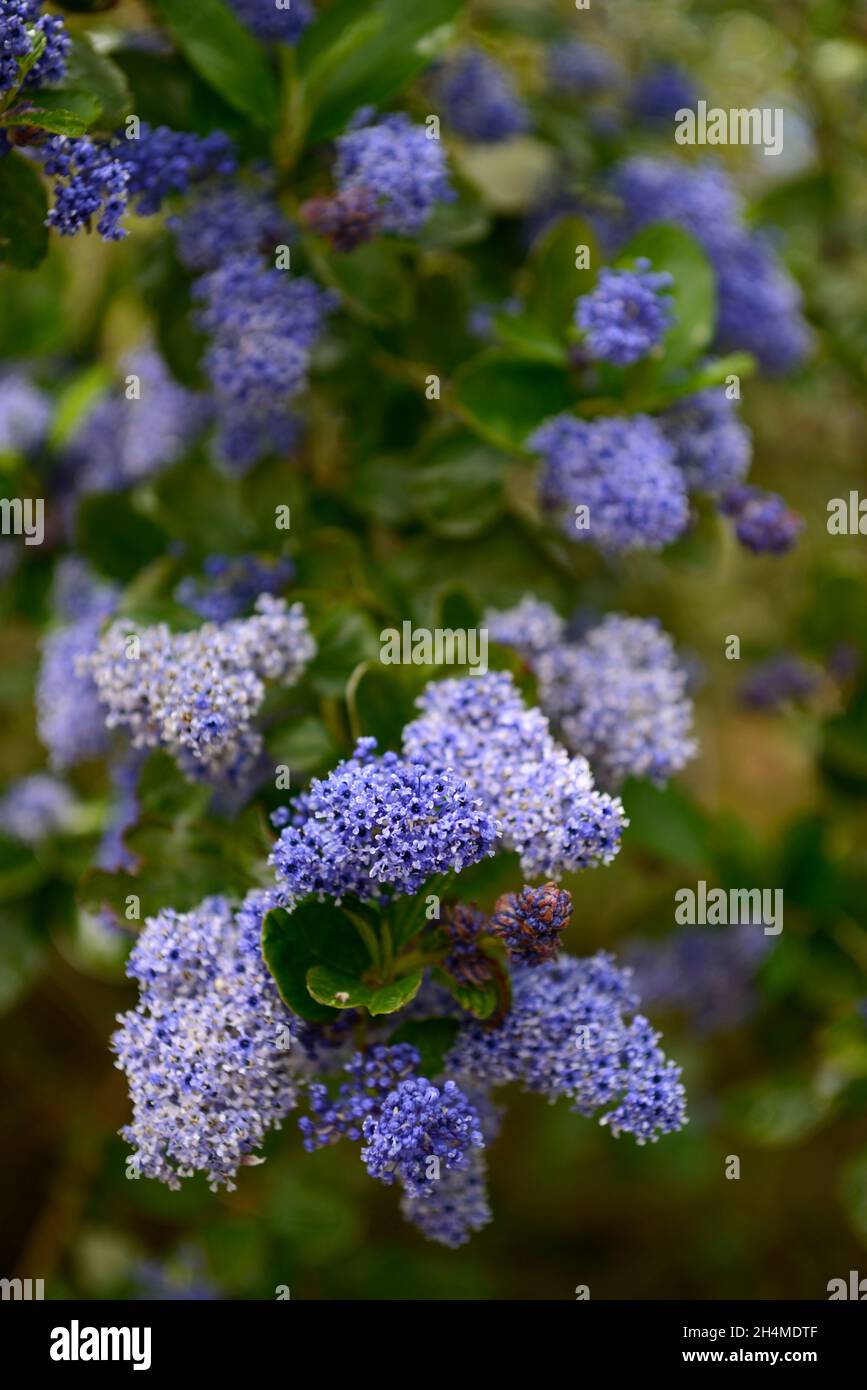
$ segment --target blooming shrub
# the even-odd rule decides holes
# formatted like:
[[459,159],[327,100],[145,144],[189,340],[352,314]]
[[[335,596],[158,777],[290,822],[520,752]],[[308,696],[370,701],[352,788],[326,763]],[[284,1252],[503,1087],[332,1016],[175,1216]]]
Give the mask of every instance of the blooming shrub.
[[[850,675],[825,682],[799,657],[757,665],[739,695],[690,653],[700,623],[714,652],[727,640],[727,610],[704,614],[701,596],[743,574],[753,606],[805,536],[806,522],[777,486],[752,404],[789,372],[807,372],[819,346],[781,240],[758,226],[736,164],[680,157],[672,146],[673,115],[698,90],[689,72],[585,39],[568,15],[511,38],[459,0],[202,1],[207,44],[190,29],[188,0],[110,10],[109,38],[88,14],[69,22],[32,0],[0,0],[0,250],[22,306],[21,348],[6,334],[0,382],[0,464],[21,498],[46,501],[42,542],[1,552],[11,614],[45,628],[33,650],[32,702],[41,749],[0,794],[0,833],[18,884],[63,903],[116,987],[124,968],[139,997],[120,1001],[110,1049],[129,1090],[129,1174],[177,1189],[197,1175],[252,1202],[295,1150],[347,1150],[423,1237],[455,1250],[489,1225],[498,1202],[496,1143],[509,1107],[561,1101],[566,1122],[685,1152],[688,1088],[704,1126],[709,1068],[682,1079],[683,1036],[662,1037],[654,1012],[685,1014],[701,1038],[748,1021],[758,1010],[753,975],[776,959],[744,921],[725,943],[634,941],[619,961],[614,896],[645,874],[654,912],[671,873],[706,861],[726,883],[750,858],[750,834],[715,827],[688,777],[707,777],[706,734],[744,704],[767,715],[823,694],[839,718]],[[62,267],[73,329],[60,351],[47,320]],[[386,634],[408,630],[397,662],[385,656]],[[843,928],[825,944],[828,962],[852,943]],[[784,961],[775,988],[782,998],[795,970]]]

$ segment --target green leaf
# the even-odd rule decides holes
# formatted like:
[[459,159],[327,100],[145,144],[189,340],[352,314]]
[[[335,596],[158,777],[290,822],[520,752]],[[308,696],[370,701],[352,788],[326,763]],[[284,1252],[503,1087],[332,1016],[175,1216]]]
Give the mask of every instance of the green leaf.
[[469,363],[455,378],[454,387],[455,398],[467,416],[492,444],[508,449],[520,449],[529,434],[547,418],[569,408],[574,404],[575,396],[570,378],[565,371],[543,363],[517,360],[506,353],[489,352]]
[[80,136],[93,124],[99,115],[101,108],[99,100],[88,93],[65,90],[41,90],[37,97],[23,107],[16,107],[6,112],[0,120],[0,126],[38,128],[54,133],[71,136]]
[[469,539],[487,528],[502,512],[504,505],[504,484],[512,461],[509,456],[467,434],[435,443],[412,474],[411,497],[415,512],[433,533],[457,540]]
[[323,278],[346,302],[350,310],[371,323],[382,324],[410,319],[413,308],[413,284],[396,244],[380,237],[348,254],[336,253],[323,244],[317,244],[315,252]]
[[694,237],[675,224],[659,223],[643,229],[625,247],[618,258],[618,265],[630,267],[638,257],[647,257],[654,271],[668,271],[673,277],[672,295],[675,319],[664,338],[661,369],[666,371],[687,366],[708,346],[713,335],[716,316],[716,287],[715,275],[704,251]]
[[424,973],[421,967],[406,975],[384,985],[368,985],[355,977],[335,971],[325,966],[315,966],[308,971],[306,979],[309,992],[320,1004],[342,1009],[364,1007],[373,1016],[395,1012],[410,1002],[416,995],[421,985]]
[[388,1038],[389,1045],[408,1043],[416,1048],[420,1056],[420,1072],[428,1078],[433,1079],[442,1072],[445,1057],[453,1045],[460,1026],[457,1019],[439,1019],[433,1018],[422,1020],[409,1020],[398,1027]]
[[273,72],[263,48],[222,0],[154,0],[155,7],[170,29],[194,70],[232,105],[256,124],[269,129],[275,128],[278,112],[278,91]]
[[369,103],[384,106],[443,49],[449,38],[449,26],[462,5],[459,0],[336,0],[304,34],[297,50],[298,72],[304,87],[310,139],[317,142],[341,132],[356,109]]
[[[563,341],[573,322],[575,300],[592,289],[596,281],[600,256],[592,229],[582,218],[568,217],[557,221],[535,244],[522,279],[521,287],[527,317],[538,324],[540,330],[556,341]],[[576,264],[577,247],[589,247],[588,269],[577,269]]]
[[346,697],[354,737],[371,736],[376,738],[379,752],[400,749],[403,728],[413,718],[413,701],[412,694],[393,667],[383,666],[381,662],[365,662],[357,667],[347,686]]
[[350,918],[330,901],[321,903],[311,897],[303,900],[290,912],[283,909],[272,909],[264,918],[262,943],[263,955],[285,1003],[299,1015],[313,1021],[327,1021],[335,1016],[334,1010],[313,999],[308,991],[306,981],[308,971],[316,966],[322,966],[355,980],[370,964],[369,956]]
[[[114,131],[132,110],[132,97],[128,83],[122,70],[108,57],[95,51],[84,36],[73,38],[67,62],[63,91],[90,98],[98,102],[100,109],[100,123],[102,128]],[[47,93],[39,92],[40,103]]]
[[45,877],[45,872],[29,845],[0,833],[0,901],[29,894]]
[[333,610],[324,627],[317,635],[318,652],[307,673],[312,684],[318,693],[330,696],[343,696],[347,683],[358,665],[367,660],[378,659],[380,647],[378,634],[366,613],[342,604]]
[[0,159],[0,259],[19,269],[34,269],[44,258],[48,245],[48,230],[45,224],[48,208],[44,187],[34,167],[16,152]]
[[77,544],[83,555],[106,575],[125,582],[133,578],[145,565],[165,552],[168,538],[161,528],[137,510],[128,498],[115,494],[93,494],[82,501],[77,512],[76,527]]
[[445,987],[465,1011],[480,1019],[487,1019],[494,1014],[498,1006],[500,994],[496,982],[492,980],[481,986],[469,986],[458,983],[451,974],[439,968],[435,968],[432,974],[437,983]]

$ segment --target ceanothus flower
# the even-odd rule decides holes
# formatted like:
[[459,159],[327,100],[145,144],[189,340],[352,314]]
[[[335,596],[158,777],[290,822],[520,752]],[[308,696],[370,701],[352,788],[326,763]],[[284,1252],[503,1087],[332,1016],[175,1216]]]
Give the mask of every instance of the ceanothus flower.
[[631,96],[630,104],[633,115],[640,120],[656,122],[673,121],[676,114],[681,109],[694,107],[697,99],[697,91],[690,77],[676,64],[656,64],[639,76]]
[[431,1196],[442,1172],[462,1168],[471,1149],[483,1147],[484,1141],[477,1112],[455,1081],[450,1079],[437,1086],[424,1077],[412,1075],[401,1081],[386,1095],[379,1108],[362,1121],[362,1131],[366,1146],[360,1151],[369,1175],[388,1185],[398,1180],[409,1198]]
[[352,757],[338,765],[325,780],[315,779],[294,805],[293,824],[283,829],[271,856],[281,892],[290,903],[310,893],[339,899],[347,895],[370,899],[386,889],[395,895],[415,893],[430,876],[461,869],[492,853],[496,839],[496,823],[481,800],[476,799],[458,775],[399,759],[393,751],[375,757],[375,739],[360,739]]
[[93,678],[81,665],[96,651],[103,623],[116,609],[120,595],[116,586],[95,579],[84,562],[76,557],[68,557],[59,563],[55,573],[52,606],[60,625],[43,637],[36,695],[38,734],[49,753],[50,764],[56,770],[65,770],[88,758],[102,756],[108,743],[104,715]]
[[572,897],[568,891],[559,889],[555,883],[547,883],[540,888],[524,887],[519,893],[504,894],[498,899],[490,923],[490,930],[505,943],[511,961],[529,966],[537,966],[556,957],[560,946],[560,934],[570,924],[572,909]]
[[128,194],[140,215],[152,215],[159,211],[164,201],[173,194],[186,193],[192,185],[211,177],[227,176],[235,172],[237,161],[232,142],[221,130],[202,136],[183,131],[176,131],[164,126],[154,128],[141,121],[136,137],[120,136],[112,146],[112,152],[128,171]]
[[13,369],[0,375],[0,454],[11,453],[27,454],[38,447],[45,438],[51,418],[51,408],[47,396],[36,386],[25,372],[19,369]]
[[742,1025],[755,1010],[758,1000],[754,985],[754,976],[770,948],[772,940],[755,924],[740,924],[716,931],[703,927],[683,929],[665,940],[636,942],[626,948],[623,961],[632,972],[636,987],[645,1005],[672,1010],[684,1015],[698,1034],[704,1036]]
[[310,0],[230,0],[231,6],[241,21],[263,42],[279,42],[294,45],[314,18],[315,12]]
[[670,297],[659,293],[671,287],[673,280],[669,272],[651,272],[649,259],[638,258],[633,270],[603,268],[593,290],[575,301],[575,324],[586,335],[586,347],[591,359],[607,361],[618,367],[629,366],[642,358],[661,342],[673,318]]
[[[63,465],[78,496],[94,492],[120,491],[152,478],[179,460],[208,424],[211,406],[205,396],[188,390],[173,379],[161,355],[148,345],[129,353],[118,366],[118,382],[100,395],[86,412],[67,443]],[[131,395],[124,383],[136,377],[137,390]]]
[[371,214],[373,230],[411,235],[420,230],[436,202],[453,200],[455,195],[449,183],[445,155],[440,140],[429,138],[425,126],[417,125],[404,113],[395,113],[375,121],[371,107],[357,113],[346,132],[336,140],[337,153],[334,174],[339,194],[343,195],[352,190],[364,189],[375,198],[376,208]]
[[385,1098],[399,1082],[411,1075],[419,1064],[420,1056],[415,1048],[406,1043],[391,1046],[375,1045],[364,1053],[356,1052],[343,1068],[351,1080],[342,1083],[332,1099],[325,1084],[311,1082],[306,1090],[310,1114],[301,1117],[298,1122],[306,1151],[313,1153],[320,1148],[333,1145],[344,1137],[357,1142],[362,1138],[363,1121],[380,1108]]
[[458,134],[469,140],[484,143],[496,143],[527,131],[530,126],[530,114],[515,90],[510,75],[498,64],[480,50],[466,49],[447,61],[438,71],[435,82],[435,97],[442,110],[445,122]]
[[105,712],[106,727],[124,729],[135,748],[165,748],[189,777],[239,782],[261,752],[262,738],[252,723],[265,697],[265,681],[277,681],[288,687],[296,682],[316,650],[301,604],[287,607],[285,601],[264,593],[257,600],[253,616],[220,624],[209,623],[191,632],[172,633],[164,623],[142,629],[119,620],[108,629],[92,657],[81,666],[92,674]]
[[199,272],[217,269],[222,262],[238,257],[261,255],[273,258],[276,247],[286,244],[290,235],[290,225],[267,188],[230,181],[203,188],[178,215],[169,218],[167,224],[175,234],[179,258],[188,269]]
[[546,717],[537,709],[527,709],[508,672],[492,672],[483,676],[430,683],[417,702],[422,714],[403,731],[403,755],[430,768],[462,778],[498,823],[504,847],[519,854],[527,877],[559,878],[563,873],[610,862],[618,852],[621,833],[625,822],[621,802],[595,790],[589,765],[583,757],[572,758],[552,737]]
[[327,313],[335,306],[335,298],[307,278],[291,276],[276,268],[264,268],[256,255],[230,259],[198,281],[193,292],[203,305],[199,315],[200,326],[213,337],[204,361],[214,392],[218,426],[218,450],[225,463],[235,471],[244,472],[265,454],[287,452],[296,441],[297,427],[293,413],[295,399],[306,389],[312,350],[321,333]]
[[743,204],[724,172],[712,164],[689,165],[679,161],[636,157],[623,162],[615,173],[614,190],[623,203],[623,216],[614,229],[618,240],[627,240],[633,233],[656,221],[674,222],[698,238],[716,273],[718,302],[716,345],[720,350],[744,349],[753,353],[768,372],[784,372],[801,363],[809,351],[812,335],[802,315],[800,291],[778,260],[766,237],[745,226]]
[[[43,14],[41,0],[0,0],[0,94],[6,94],[21,85],[24,91],[61,81],[65,74],[70,41],[62,19]],[[33,52],[36,39],[44,39],[44,49],[21,83],[21,64]]]
[[128,205],[130,176],[126,165],[114,152],[110,144],[85,138],[54,135],[32,149],[53,181],[54,201],[45,221],[63,236],[76,235],[82,228],[89,229],[96,218],[96,230],[105,241],[117,241],[128,235],[121,222]]
[[631,1133],[640,1145],[680,1128],[686,1123],[684,1090],[677,1065],[666,1059],[658,1045],[659,1038],[643,1015],[633,1014],[639,1003],[630,983],[629,973],[617,968],[612,957],[602,952],[587,960],[564,955],[537,968],[517,967],[513,972],[513,1006],[495,1028],[475,1021],[463,1024],[445,1063],[450,1074],[470,1076],[481,1085],[519,1084],[552,1100],[567,1097],[577,1112],[587,1117],[603,1109],[600,1123],[608,1125],[614,1134]]
[[623,68],[614,56],[595,44],[575,40],[550,44],[546,56],[547,73],[550,86],[565,92],[571,92],[581,96],[590,97],[617,87],[623,79]]
[[747,485],[739,485],[726,492],[719,502],[719,511],[734,519],[737,539],[747,549],[756,554],[783,554],[792,548],[804,528],[804,519],[788,505],[782,496]]
[[[545,465],[541,482],[542,503],[561,517],[563,530],[570,539],[580,542],[591,541],[605,554],[634,549],[659,550],[682,534],[689,523],[689,508],[684,476],[674,463],[674,451],[655,421],[644,415],[583,420],[564,413],[544,423],[527,441],[529,447],[545,456]],[[587,507],[586,525],[577,524],[586,518],[575,509]]]
[[0,799],[0,831],[11,837],[31,845],[68,827],[75,803],[74,794],[66,783],[48,773],[37,773],[16,781]]
[[294,578],[295,566],[286,556],[264,561],[254,555],[243,555],[236,557],[213,555],[207,557],[203,564],[204,582],[189,576],[181,581],[175,589],[175,600],[195,612],[206,621],[222,623],[244,614],[262,593],[277,594]]
[[148,919],[128,961],[127,973],[140,983],[140,1003],[117,1020],[121,1026],[111,1039],[117,1067],[126,1073],[133,1109],[133,1121],[120,1132],[133,1145],[136,1171],[178,1189],[181,1178],[203,1171],[213,1189],[223,1183],[231,1191],[238,1167],[252,1162],[268,1131],[278,1126],[296,1104],[299,1076],[292,1046],[298,1023],[283,1003],[260,954],[261,916],[274,904],[270,894],[255,889],[237,912],[221,897],[210,898],[188,913],[166,910]]
[[752,452],[751,433],[738,417],[734,402],[728,398],[722,388],[708,388],[675,404],[658,417],[658,424],[675,450],[675,462],[682,471],[689,491],[718,496],[743,480],[749,470]]
[[742,681],[739,692],[740,702],[749,708],[765,711],[773,711],[781,708],[790,701],[804,701],[815,693],[821,684],[821,673],[817,667],[790,653],[783,652],[757,664]]
[[113,796],[109,816],[103,830],[96,857],[98,867],[112,873],[135,870],[137,860],[127,847],[124,839],[126,832],[136,825],[140,814],[140,805],[138,791],[141,770],[147,754],[142,750],[126,750],[112,761],[109,771]]
[[414,1197],[404,1193],[401,1199],[401,1211],[406,1220],[417,1227],[426,1238],[452,1249],[465,1245],[473,1234],[484,1228],[492,1219],[486,1179],[487,1172],[486,1151],[499,1132],[502,1110],[493,1104],[488,1093],[464,1076],[459,1078],[459,1086],[475,1109],[484,1141],[484,1147],[472,1146],[460,1166],[441,1170],[438,1180],[430,1184],[430,1190]]

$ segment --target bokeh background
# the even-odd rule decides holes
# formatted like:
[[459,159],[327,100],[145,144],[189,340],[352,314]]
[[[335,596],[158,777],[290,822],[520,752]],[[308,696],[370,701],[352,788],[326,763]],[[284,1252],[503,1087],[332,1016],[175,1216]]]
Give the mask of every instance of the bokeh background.
[[[657,63],[675,63],[711,105],[785,107],[786,153],[777,161],[745,148],[719,150],[801,284],[817,343],[810,363],[793,378],[745,380],[741,410],[755,438],[754,481],[783,493],[807,520],[801,543],[785,558],[750,556],[714,518],[660,557],[636,556],[607,569],[590,556],[571,557],[565,572],[483,494],[437,514],[428,490],[404,489],[401,454],[416,425],[418,396],[396,379],[359,426],[357,405],[370,383],[326,362],[315,383],[307,471],[316,487],[298,573],[332,615],[332,649],[358,636],[339,605],[358,573],[384,572],[425,601],[454,587],[476,604],[506,606],[530,590],[569,609],[657,614],[694,666],[701,753],[667,791],[628,785],[623,794],[632,824],[614,866],[576,878],[568,949],[585,955],[602,947],[655,965],[664,983],[650,1013],[685,1072],[692,1121],[684,1132],[643,1150],[534,1097],[514,1095],[490,1161],[494,1223],[460,1252],[438,1250],[401,1222],[392,1194],[369,1181],[354,1153],[338,1148],[307,1157],[291,1121],[231,1194],[211,1194],[200,1179],[176,1193],[125,1176],[126,1087],[106,1048],[115,1015],[135,998],[123,972],[124,942],[102,936],[80,908],[76,892],[93,846],[92,830],[26,855],[3,843],[0,1008],[2,1272],[44,1277],[50,1296],[271,1298],[282,1284],[298,1299],[569,1299],[585,1283],[594,1298],[824,1298],[828,1280],[867,1266],[867,733],[867,536],[829,536],[826,503],[866,484],[867,287],[867,6],[835,0],[740,4],[610,0],[577,15],[568,0],[469,5],[466,18],[532,94],[541,92],[539,51],[551,33],[573,33],[612,52],[635,80]],[[58,442],[126,349],[154,330],[168,353],[176,327],[165,314],[174,292],[159,223],[148,222],[120,247],[85,238],[54,246],[39,273],[0,271],[0,352],[8,362],[29,361],[55,397]],[[33,696],[52,565],[51,546],[29,552],[3,585],[0,631],[0,787],[45,764],[35,730]],[[784,889],[785,927],[759,958],[699,942],[685,963],[672,955],[675,891],[698,881]],[[519,240],[535,165],[547,152],[527,139],[515,166],[478,164],[475,189],[491,230],[482,249],[462,253],[496,288]],[[804,696],[757,709],[744,700],[743,685],[761,662],[786,653],[808,667]],[[630,117],[614,102],[607,113],[617,148],[673,153],[671,126]],[[119,54],[151,119],[190,96],[150,77],[147,54]],[[574,169],[599,165],[598,125],[576,99],[568,141]],[[110,32],[146,24],[146,11],[125,3],[86,25]],[[450,322],[436,291],[447,264],[429,267],[428,304]],[[245,483],[249,504],[274,487],[274,475],[258,473]],[[84,770],[75,785],[98,806],[101,774]],[[741,659],[726,660],[726,637],[740,636]],[[725,1178],[729,1155],[740,1157],[741,1179]]]

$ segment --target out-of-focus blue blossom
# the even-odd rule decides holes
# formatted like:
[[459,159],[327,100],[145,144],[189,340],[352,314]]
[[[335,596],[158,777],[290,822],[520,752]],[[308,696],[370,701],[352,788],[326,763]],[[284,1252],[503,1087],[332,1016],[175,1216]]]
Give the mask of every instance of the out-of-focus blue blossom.
[[548,81],[553,88],[588,97],[617,88],[623,80],[623,68],[614,56],[595,44],[575,40],[549,45],[546,56],[546,62]]
[[484,143],[499,142],[527,131],[531,124],[528,110],[520,98],[508,73],[480,50],[465,49],[444,63],[436,74],[434,86],[435,99],[441,110],[444,122],[458,134],[469,140]]
[[499,824],[504,847],[520,854],[524,873],[529,877],[559,878],[565,872],[610,862],[618,852],[624,820],[621,802],[595,790],[588,762],[582,757],[572,758],[552,737],[546,717],[537,709],[527,709],[508,672],[493,672],[480,677],[432,682],[417,702],[422,714],[403,731],[404,756],[435,770],[449,771],[465,780]]
[[631,95],[630,106],[633,114],[638,120],[658,123],[673,121],[677,112],[685,108],[694,108],[698,97],[697,89],[689,76],[677,64],[661,63],[650,68],[639,76]]
[[106,751],[108,741],[104,714],[93,679],[85,665],[95,651],[104,621],[116,609],[120,591],[114,586],[95,580],[82,560],[71,557],[58,564],[52,600],[54,612],[61,624],[43,638],[36,696],[38,733],[49,754],[52,768],[63,771],[88,758],[99,756]]
[[179,583],[174,595],[177,602],[189,608],[206,621],[223,622],[242,615],[251,608],[259,594],[277,594],[294,578],[295,566],[288,557],[263,560],[254,555],[231,557],[216,555],[207,558],[203,564],[204,580],[188,577]]
[[65,782],[49,774],[37,773],[21,779],[12,785],[0,800],[0,830],[6,835],[32,845],[47,837],[68,828],[75,801],[74,794]]
[[603,1109],[600,1122],[609,1125],[614,1134],[631,1133],[641,1145],[686,1124],[685,1097],[678,1067],[658,1048],[659,1036],[641,1014],[628,1018],[639,1005],[627,972],[617,968],[612,957],[602,953],[586,960],[563,955],[539,968],[518,967],[513,972],[513,1006],[496,1027],[476,1022],[464,1023],[445,1064],[451,1075],[469,1074],[480,1085],[519,1084],[552,1100],[566,1096],[578,1113],[589,1116]]
[[719,509],[724,515],[734,518],[736,536],[744,547],[757,554],[783,554],[793,547],[805,526],[803,518],[790,508],[782,496],[750,486],[740,485],[729,490],[719,502]]
[[[594,543],[605,554],[634,549],[660,550],[683,533],[689,523],[689,508],[684,476],[674,463],[674,451],[656,423],[647,416],[606,417],[585,421],[565,413],[548,421],[527,439],[528,446],[546,459],[540,489],[543,504],[560,516],[565,534],[574,541]],[[576,528],[576,507],[589,508],[588,525]]]
[[258,255],[273,258],[276,246],[287,244],[291,231],[289,223],[266,188],[227,182],[203,188],[181,213],[169,219],[168,224],[175,234],[179,258],[188,269],[201,272],[215,269],[223,262],[238,257]]
[[455,195],[448,178],[447,162],[441,141],[429,137],[425,126],[416,125],[402,112],[375,120],[371,110],[365,109],[357,114],[347,131],[338,138],[334,176],[340,195],[362,188],[374,196],[377,205],[374,229],[383,231],[411,235],[420,230],[437,202],[452,201]]
[[765,936],[760,926],[747,924],[718,929],[703,927],[683,929],[663,941],[635,942],[624,951],[624,963],[632,970],[635,986],[645,1005],[684,1014],[697,1032],[705,1035],[744,1024],[754,1012],[758,1002],[753,982],[756,971],[770,948],[770,938]]
[[262,41],[295,44],[313,19],[315,12],[310,0],[230,0],[231,5],[238,17]]
[[675,404],[658,418],[658,423],[675,450],[675,462],[683,472],[689,491],[718,495],[742,481],[749,471],[752,453],[751,434],[738,417],[735,403],[726,396],[721,387],[704,390]]
[[0,455],[7,453],[27,454],[37,448],[45,438],[51,419],[51,406],[48,398],[22,369],[13,369],[0,375]]
[[114,759],[110,768],[112,791],[112,804],[96,856],[97,866],[112,873],[135,870],[137,858],[126,847],[124,836],[137,823],[140,813],[138,790],[141,771],[146,755],[142,750],[131,749]]
[[673,281],[669,272],[651,272],[649,259],[641,258],[635,262],[634,270],[602,269],[594,290],[576,300],[575,324],[586,335],[586,346],[591,358],[610,362],[619,367],[629,366],[642,358],[661,342],[673,318],[670,296],[659,293],[671,287]]
[[742,703],[750,708],[767,711],[775,710],[792,701],[804,701],[817,692],[821,684],[822,676],[818,668],[800,658],[789,653],[781,653],[758,664],[745,676],[740,685],[739,696]]
[[469,866],[494,850],[497,825],[480,799],[476,800],[459,775],[402,761],[392,752],[375,757],[375,739],[361,739],[352,758],[343,762],[323,780],[316,779],[295,803],[293,824],[283,830],[271,854],[280,889],[290,902],[311,892],[339,899],[347,894],[369,899],[385,889],[396,895],[415,892],[430,876]]

